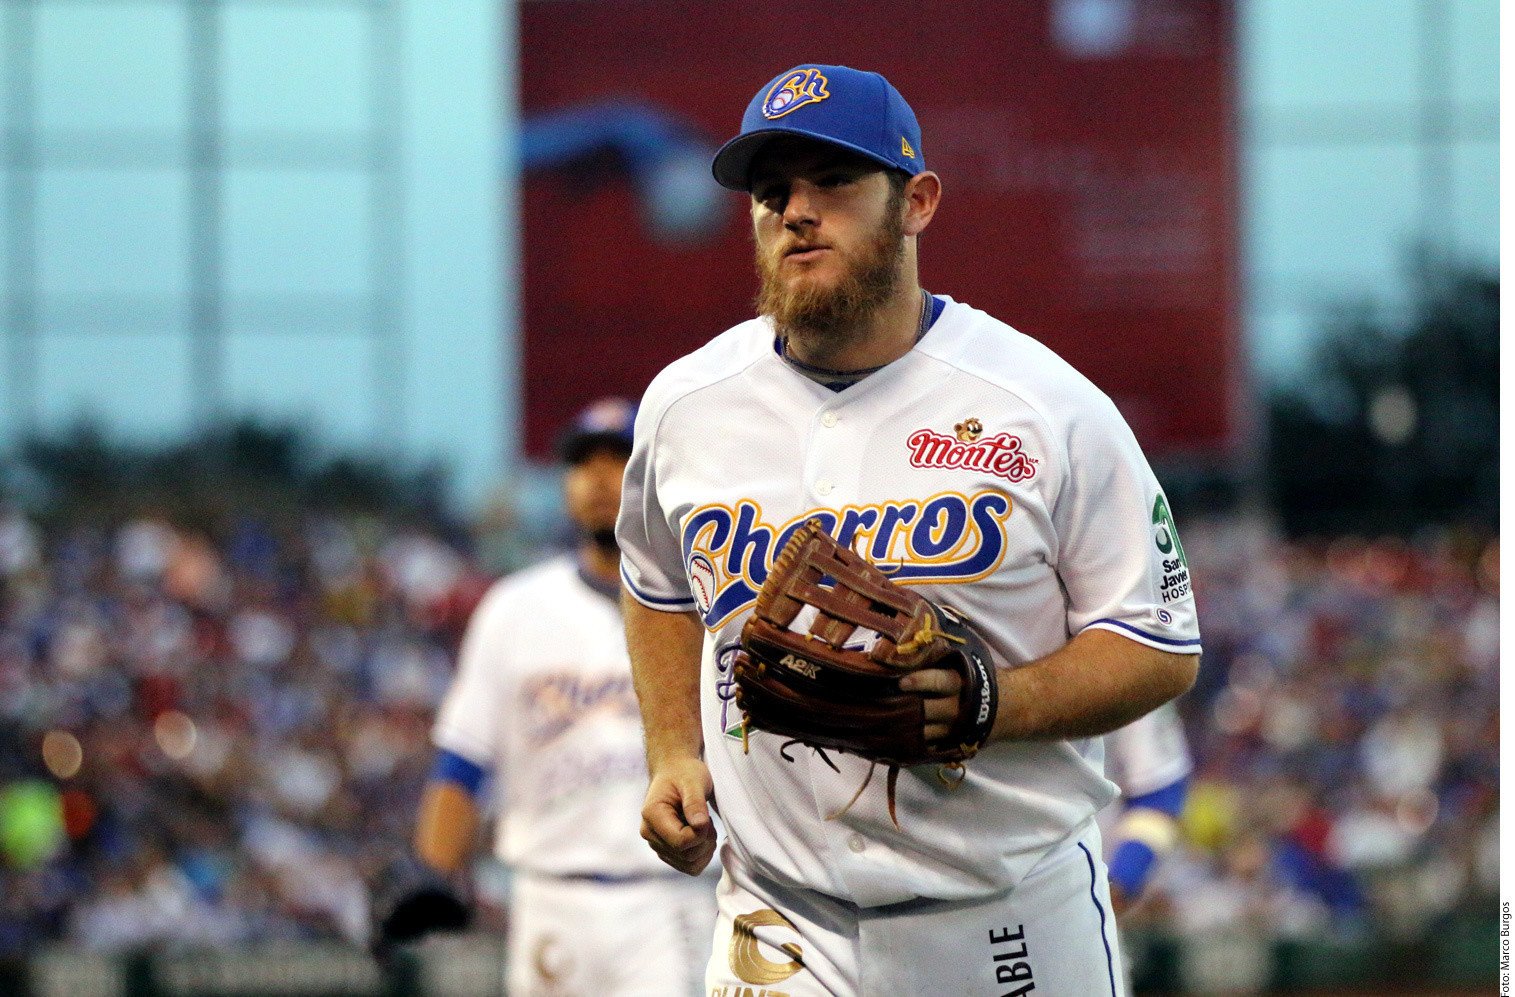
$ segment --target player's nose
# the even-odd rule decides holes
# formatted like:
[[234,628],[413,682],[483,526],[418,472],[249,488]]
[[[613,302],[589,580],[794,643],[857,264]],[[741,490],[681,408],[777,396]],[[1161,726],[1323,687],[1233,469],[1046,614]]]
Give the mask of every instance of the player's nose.
[[791,186],[783,206],[782,216],[786,226],[793,227],[816,224],[819,220],[818,208],[814,190],[802,182],[796,182]]

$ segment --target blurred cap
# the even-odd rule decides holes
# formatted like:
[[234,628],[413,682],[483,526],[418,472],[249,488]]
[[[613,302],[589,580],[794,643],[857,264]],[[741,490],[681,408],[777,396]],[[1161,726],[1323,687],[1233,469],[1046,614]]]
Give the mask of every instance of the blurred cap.
[[635,404],[623,398],[609,397],[591,403],[578,413],[559,439],[558,449],[560,458],[568,464],[576,464],[584,460],[597,448],[606,448],[629,456],[633,443],[633,429],[637,409]]
[[751,163],[764,144],[777,137],[791,135],[814,139],[841,147],[913,176],[925,170],[920,129],[913,111],[897,90],[880,74],[845,67],[807,64],[786,71],[759,90],[747,107],[739,135],[726,143],[716,154],[712,167],[716,181],[731,190],[748,191]]

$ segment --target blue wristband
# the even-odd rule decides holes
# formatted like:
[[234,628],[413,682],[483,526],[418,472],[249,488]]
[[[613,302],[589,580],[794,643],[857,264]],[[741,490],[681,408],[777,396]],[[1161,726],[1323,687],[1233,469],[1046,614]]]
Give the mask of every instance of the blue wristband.
[[1134,899],[1142,893],[1155,862],[1156,854],[1151,847],[1140,841],[1126,840],[1118,846],[1109,862],[1108,875],[1110,882],[1121,890],[1127,898]]
[[1141,808],[1155,810],[1167,814],[1175,819],[1180,816],[1187,796],[1189,777],[1185,775],[1172,783],[1153,792],[1131,797],[1125,803],[1125,810]]
[[1128,799],[1124,817],[1114,833],[1119,841],[1111,857],[1108,868],[1110,882],[1132,900],[1142,893],[1153,870],[1160,852],[1165,853],[1171,848],[1178,835],[1176,819],[1182,811],[1186,799],[1189,779],[1185,776],[1155,791]]
[[484,767],[454,752],[444,749],[438,749],[431,775],[431,780],[450,782],[459,786],[473,798],[478,796],[487,773]]

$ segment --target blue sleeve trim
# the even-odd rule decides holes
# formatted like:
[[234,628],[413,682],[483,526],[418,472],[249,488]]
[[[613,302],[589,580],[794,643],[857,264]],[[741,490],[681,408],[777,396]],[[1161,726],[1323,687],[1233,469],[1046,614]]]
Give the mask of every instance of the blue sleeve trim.
[[696,602],[690,598],[667,598],[654,596],[644,592],[633,583],[627,574],[623,564],[620,573],[624,585],[639,600],[652,605],[676,607],[688,609],[696,608]]
[[1128,798],[1123,809],[1130,809],[1140,807],[1159,811],[1177,819],[1182,811],[1188,791],[1189,777],[1184,776],[1169,785],[1148,793]]
[[444,749],[438,749],[431,775],[431,780],[451,782],[461,787],[471,796],[477,798],[487,773],[484,767],[454,752]]
[[1127,840],[1120,843],[1113,853],[1108,866],[1108,876],[1111,882],[1118,886],[1127,898],[1134,900],[1142,894],[1157,857],[1152,848],[1143,842]]
[[1189,648],[1193,647],[1197,648],[1201,643],[1201,638],[1187,639],[1176,639],[1168,638],[1149,633],[1125,622],[1107,618],[1094,621],[1084,628],[1085,630],[1100,625],[1111,625],[1131,632],[1140,636],[1145,639],[1169,646]]

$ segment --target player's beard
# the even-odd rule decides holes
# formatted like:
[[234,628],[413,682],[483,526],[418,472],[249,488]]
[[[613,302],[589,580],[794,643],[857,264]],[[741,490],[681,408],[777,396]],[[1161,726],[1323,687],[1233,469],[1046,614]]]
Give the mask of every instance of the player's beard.
[[812,279],[809,274],[785,275],[783,271],[783,252],[789,246],[782,242],[769,253],[759,248],[755,256],[761,285],[754,305],[758,314],[770,317],[779,335],[803,344],[806,355],[823,356],[834,352],[867,328],[868,321],[894,296],[901,277],[904,254],[902,199],[891,198],[883,220],[856,256],[844,259],[845,271],[835,286],[826,286]]

